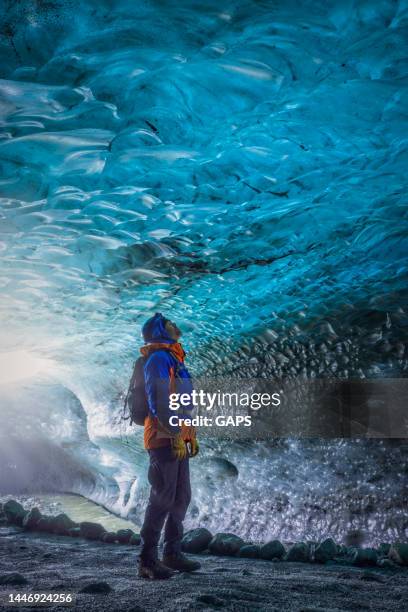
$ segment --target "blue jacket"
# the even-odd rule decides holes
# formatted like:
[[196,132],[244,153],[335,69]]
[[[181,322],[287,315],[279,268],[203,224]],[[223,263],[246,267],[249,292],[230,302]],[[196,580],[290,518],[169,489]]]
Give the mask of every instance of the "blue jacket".
[[[173,393],[190,395],[193,388],[191,377],[184,363],[185,354],[181,344],[171,339],[166,332],[165,325],[166,320],[159,312],[146,322],[142,331],[146,344],[141,349],[141,353],[146,359],[144,366],[145,385],[151,421],[146,424],[149,429],[147,437],[155,437],[154,424],[156,419],[165,429],[173,434],[181,432],[182,428],[177,425],[171,425],[169,421],[171,416],[186,418],[191,417],[192,404],[190,399],[187,406],[181,406],[176,410],[170,409],[170,395]],[[147,448],[152,447],[148,443]]]

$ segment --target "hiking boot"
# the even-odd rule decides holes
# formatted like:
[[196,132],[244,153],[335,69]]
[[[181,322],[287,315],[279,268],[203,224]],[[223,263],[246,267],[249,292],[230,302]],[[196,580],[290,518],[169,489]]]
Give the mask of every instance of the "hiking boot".
[[173,576],[174,572],[158,560],[146,560],[139,559],[139,566],[138,571],[139,577],[151,580],[155,580],[168,579]]
[[182,572],[192,572],[200,569],[201,565],[199,562],[191,560],[183,554],[179,553],[180,554],[168,555],[164,555],[163,560],[164,565],[174,570]]

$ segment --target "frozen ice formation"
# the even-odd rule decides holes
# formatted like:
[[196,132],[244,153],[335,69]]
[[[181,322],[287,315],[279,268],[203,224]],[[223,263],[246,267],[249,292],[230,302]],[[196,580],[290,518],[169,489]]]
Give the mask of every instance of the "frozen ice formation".
[[[118,446],[108,446],[108,437],[117,435],[118,397],[126,385],[142,322],[157,309],[173,316],[184,329],[191,364],[195,373],[291,377],[406,377],[407,316],[406,137],[408,6],[405,0],[314,0],[277,2],[189,0],[172,3],[122,0],[74,3],[62,0],[45,4],[26,0],[2,3],[0,50],[0,160],[1,350],[19,350],[55,361],[64,371],[59,383],[78,396],[87,415],[87,429],[92,438],[104,436],[109,459],[121,475],[122,510],[128,511],[139,487]],[[374,531],[385,533],[386,510],[364,515]],[[270,524],[263,500],[251,534]],[[345,452],[348,444],[331,442],[321,454]],[[390,487],[399,500],[403,493],[396,468]],[[290,501],[302,495],[288,477],[285,487]],[[386,486],[380,478],[369,487],[380,500]],[[258,450],[247,447],[243,461],[252,466]],[[213,447],[207,451],[240,463],[224,449]],[[201,509],[207,504],[205,480],[199,484]],[[274,526],[290,536],[290,523],[282,518]],[[369,462],[364,445],[356,444],[353,451]],[[324,494],[312,483],[312,496],[321,499]],[[253,482],[247,481],[248,496],[256,496]],[[224,528],[237,518],[226,513]],[[339,483],[338,500],[345,498]]]

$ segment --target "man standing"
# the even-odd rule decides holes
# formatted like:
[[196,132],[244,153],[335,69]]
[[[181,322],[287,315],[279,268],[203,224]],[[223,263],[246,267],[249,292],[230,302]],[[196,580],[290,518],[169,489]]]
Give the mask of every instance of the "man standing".
[[[148,478],[151,485],[150,495],[141,532],[142,548],[139,563],[139,575],[144,578],[153,579],[163,579],[170,578],[175,570],[186,572],[194,571],[200,568],[200,564],[187,558],[181,551],[181,541],[183,533],[183,522],[191,497],[189,469],[189,458],[198,455],[198,444],[193,427],[169,425],[170,416],[186,417],[191,410],[191,406],[183,409],[187,414],[174,413],[169,408],[169,397],[171,393],[191,393],[192,387],[191,378],[184,364],[185,353],[179,341],[181,332],[175,324],[158,313],[145,323],[142,331],[145,343],[141,350],[144,359],[144,378],[149,411],[144,423],[144,446],[148,451],[150,460]],[[158,560],[158,543],[164,525],[164,539],[163,562]]]

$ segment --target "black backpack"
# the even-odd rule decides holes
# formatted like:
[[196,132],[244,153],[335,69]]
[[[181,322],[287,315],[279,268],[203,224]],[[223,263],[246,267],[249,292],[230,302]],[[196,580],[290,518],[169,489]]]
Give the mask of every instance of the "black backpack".
[[145,389],[144,366],[146,359],[141,355],[135,362],[132,376],[130,380],[129,386],[124,405],[124,414],[129,416],[124,417],[130,419],[130,424],[133,423],[143,427],[145,418],[148,416],[149,411],[147,398]]
[[[149,413],[149,407],[145,387],[144,370],[144,366],[146,362],[146,357],[140,356],[135,363],[127,394],[125,398],[124,407],[124,419],[129,420],[131,425],[133,423],[140,426],[144,426],[144,421]],[[179,371],[178,364],[176,364],[175,371],[175,377],[179,377]]]

